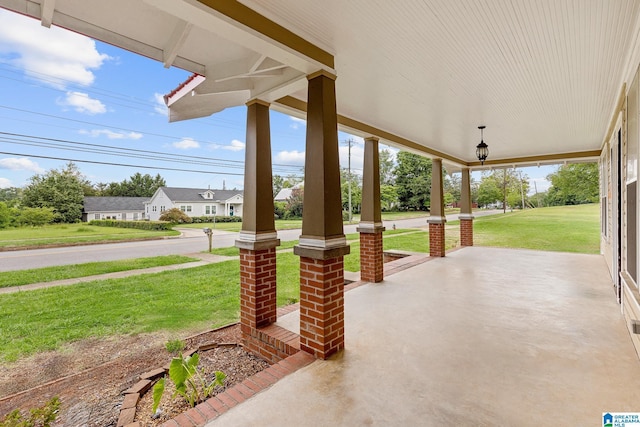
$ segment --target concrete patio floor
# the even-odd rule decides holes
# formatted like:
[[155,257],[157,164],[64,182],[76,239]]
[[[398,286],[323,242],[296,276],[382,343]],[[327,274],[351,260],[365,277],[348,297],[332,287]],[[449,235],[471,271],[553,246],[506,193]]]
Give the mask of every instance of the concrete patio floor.
[[[211,421],[207,426],[440,426],[445,425],[468,426],[539,426],[543,425],[590,426],[602,425],[602,411],[640,412],[640,365],[615,299],[605,263],[602,256],[472,247],[459,250],[388,277],[380,284],[365,284],[345,294],[346,350],[326,361],[317,361],[280,380],[276,384]],[[278,325],[296,330],[298,311],[279,318]]]

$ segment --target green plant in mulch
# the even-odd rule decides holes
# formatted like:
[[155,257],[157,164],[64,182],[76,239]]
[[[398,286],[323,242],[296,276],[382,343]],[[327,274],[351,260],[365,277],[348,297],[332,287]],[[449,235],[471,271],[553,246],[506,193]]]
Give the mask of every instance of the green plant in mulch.
[[[196,353],[191,356],[184,357],[182,354],[178,357],[173,358],[169,368],[169,379],[174,383],[176,391],[173,393],[172,399],[178,395],[182,396],[191,407],[212,395],[216,386],[224,386],[224,382],[226,375],[219,370],[214,373],[215,377],[213,381],[208,382],[202,372],[198,369],[199,355]],[[166,378],[162,378],[156,384],[153,389],[153,402],[152,412],[156,413],[164,392]]]
[[170,340],[165,343],[165,347],[168,352],[172,354],[177,354],[183,350],[184,350],[185,346],[185,342],[179,339],[172,339],[174,340]]
[[60,405],[60,401],[58,397],[54,397],[41,407],[35,408],[29,411],[29,416],[25,417],[20,411],[16,409],[4,417],[0,422],[0,427],[49,427],[51,424],[57,417]]

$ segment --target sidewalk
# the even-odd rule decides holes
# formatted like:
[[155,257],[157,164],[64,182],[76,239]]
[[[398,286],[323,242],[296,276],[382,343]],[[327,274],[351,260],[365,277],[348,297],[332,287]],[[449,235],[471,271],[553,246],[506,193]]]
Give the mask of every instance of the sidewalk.
[[205,253],[193,253],[185,255],[186,256],[200,259],[200,261],[191,262],[182,264],[177,264],[116,272],[90,276],[46,282],[34,283],[25,285],[10,287],[0,288],[0,295],[59,286],[65,286],[92,281],[122,278],[139,275],[178,270],[203,266],[212,263],[216,263],[236,259],[236,257],[232,257],[222,256]]

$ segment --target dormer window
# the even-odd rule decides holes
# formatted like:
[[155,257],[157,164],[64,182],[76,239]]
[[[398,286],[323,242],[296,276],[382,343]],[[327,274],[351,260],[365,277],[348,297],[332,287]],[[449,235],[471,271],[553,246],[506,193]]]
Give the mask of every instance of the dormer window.
[[207,199],[213,199],[214,193],[213,191],[207,190],[203,195],[204,198]]

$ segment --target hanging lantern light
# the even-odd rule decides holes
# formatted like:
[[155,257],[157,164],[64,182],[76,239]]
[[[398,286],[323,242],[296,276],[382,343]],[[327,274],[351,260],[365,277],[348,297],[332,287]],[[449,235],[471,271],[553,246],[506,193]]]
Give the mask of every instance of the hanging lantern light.
[[483,125],[482,126],[478,126],[478,127],[481,131],[481,142],[477,145],[476,150],[476,154],[481,163],[482,166],[489,154],[488,146],[483,140],[483,130],[487,127]]

